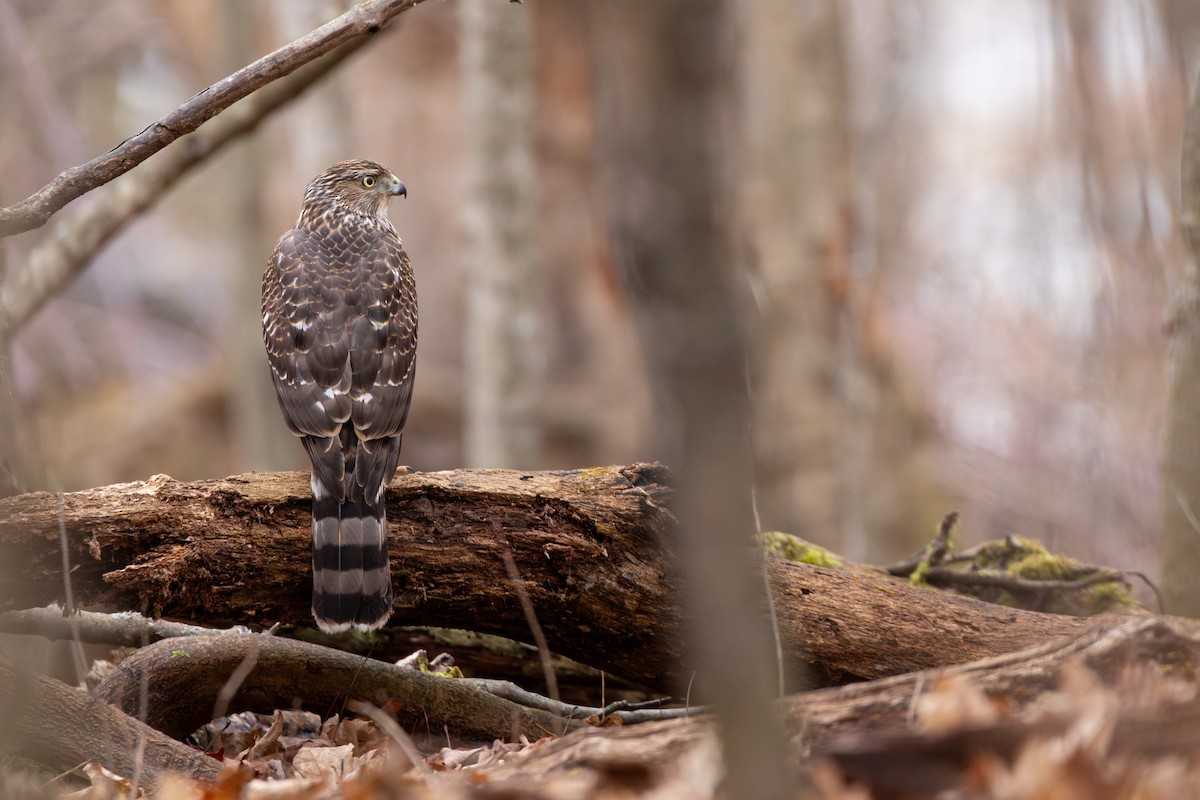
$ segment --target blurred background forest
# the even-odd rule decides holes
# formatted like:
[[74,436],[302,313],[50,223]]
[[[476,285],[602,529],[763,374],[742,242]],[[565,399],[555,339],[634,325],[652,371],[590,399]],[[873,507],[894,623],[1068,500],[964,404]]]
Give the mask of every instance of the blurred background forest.
[[[1178,200],[1180,138],[1200,41],[1200,6],[1191,0],[759,0],[737,4],[730,114],[740,266],[751,295],[756,495],[764,529],[791,531],[861,561],[893,561],[928,540],[945,510],[960,509],[967,542],[1019,532],[1083,559],[1158,573],[1168,302],[1185,269]],[[276,238],[294,222],[306,182],[333,161],[360,156],[386,163],[409,187],[390,213],[415,264],[422,312],[418,380],[401,462],[423,471],[472,466],[567,468],[656,459],[657,414],[632,312],[637,289],[618,270],[605,209],[620,198],[598,146],[611,120],[595,83],[596,63],[620,53],[621,20],[599,20],[594,5],[532,0],[522,6],[490,1],[514,19],[506,73],[476,56],[477,0],[422,3],[322,84],[195,172],[102,251],[81,277],[37,313],[15,339],[13,354],[25,488],[70,490],[164,474],[180,479],[212,478],[249,470],[308,469],[301,447],[284,429],[269,383],[259,329],[259,277]],[[344,11],[350,3],[324,0],[111,0],[105,3],[0,0],[0,206],[18,202],[66,168],[108,150],[214,81]],[[479,179],[497,148],[517,190],[504,223],[523,258],[515,287],[493,285],[491,256],[481,244]],[[52,227],[3,240],[6,264],[17,265]],[[497,104],[520,124],[492,132],[488,119]],[[515,323],[511,338],[496,335],[496,313]]]

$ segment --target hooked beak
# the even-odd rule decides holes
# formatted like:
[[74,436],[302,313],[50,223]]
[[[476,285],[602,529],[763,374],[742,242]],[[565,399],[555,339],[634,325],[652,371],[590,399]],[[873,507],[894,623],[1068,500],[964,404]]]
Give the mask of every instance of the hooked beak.
[[395,175],[390,176],[390,181],[388,189],[389,194],[394,196],[397,195],[407,197],[407,190],[405,185]]

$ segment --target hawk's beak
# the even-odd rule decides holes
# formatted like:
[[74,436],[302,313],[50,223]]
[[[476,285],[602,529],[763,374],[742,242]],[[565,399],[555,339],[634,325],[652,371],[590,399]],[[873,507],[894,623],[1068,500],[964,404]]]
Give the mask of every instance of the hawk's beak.
[[389,194],[403,196],[407,197],[407,190],[405,185],[397,178],[393,175],[390,179],[389,190]]

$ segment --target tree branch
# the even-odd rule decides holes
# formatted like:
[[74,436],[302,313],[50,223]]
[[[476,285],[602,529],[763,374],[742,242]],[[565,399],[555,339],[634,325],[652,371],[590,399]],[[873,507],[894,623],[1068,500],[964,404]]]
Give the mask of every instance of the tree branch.
[[353,42],[286,80],[264,90],[218,119],[208,128],[193,135],[126,180],[107,188],[81,215],[61,223],[52,236],[35,248],[0,286],[0,336],[11,336],[48,300],[88,264],[99,249],[135,217],[148,209],[186,173],[229,143],[253,131],[267,116],[297,97],[358,48],[362,42]]
[[129,171],[177,139],[192,132],[239,100],[343,45],[359,44],[382,30],[392,18],[414,6],[422,0],[368,0],[355,6],[337,18],[204,89],[173,111],[103,155],[61,173],[42,189],[19,203],[0,210],[0,238],[40,227],[69,202]]
[[250,630],[242,626],[221,630],[165,620],[151,619],[135,612],[103,613],[84,611],[75,611],[73,619],[65,614],[61,606],[54,604],[43,608],[27,609],[0,613],[0,632],[6,633],[39,636],[53,640],[76,640],[84,643],[131,647],[139,647],[168,638],[218,634],[248,634]]
[[11,336],[51,297],[85,268],[99,249],[134,218],[152,206],[184,175],[230,143],[254,131],[263,120],[298,97],[366,43],[366,37],[353,40],[283,80],[269,86],[221,116],[206,128],[193,134],[124,181],[107,188],[78,216],[60,224],[55,233],[32,251],[21,265],[15,265],[10,276],[0,286],[0,337]]
[[[507,738],[515,732],[537,739],[546,734],[560,735],[586,723],[565,719],[544,710],[522,706],[465,681],[438,676],[313,644],[271,636],[252,634],[241,636],[213,635],[161,642],[141,649],[121,662],[96,689],[97,696],[128,713],[136,713],[144,686],[148,686],[146,723],[178,739],[188,735],[217,716],[247,710],[266,713],[301,702],[302,707],[327,717],[352,699],[394,707],[403,726],[441,732],[445,727],[451,735],[487,740]],[[242,668],[246,674],[229,693],[222,713],[214,714],[214,704],[231,674]]]

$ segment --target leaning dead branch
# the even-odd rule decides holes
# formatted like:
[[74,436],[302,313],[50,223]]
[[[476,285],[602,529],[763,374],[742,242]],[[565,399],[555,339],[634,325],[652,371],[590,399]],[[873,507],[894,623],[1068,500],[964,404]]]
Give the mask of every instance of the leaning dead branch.
[[900,577],[907,577],[913,574],[923,564],[935,566],[942,563],[952,547],[951,542],[953,531],[959,518],[958,512],[952,511],[944,515],[939,525],[937,534],[933,540],[920,550],[899,562],[883,567],[884,571],[892,575]]

